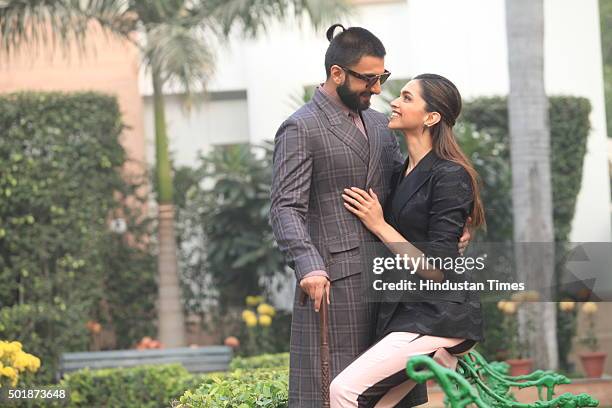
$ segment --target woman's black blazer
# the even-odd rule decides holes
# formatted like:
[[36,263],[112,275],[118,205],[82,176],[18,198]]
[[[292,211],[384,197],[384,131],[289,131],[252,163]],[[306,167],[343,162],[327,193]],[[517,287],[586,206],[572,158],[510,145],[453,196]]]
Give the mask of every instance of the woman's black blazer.
[[[394,184],[395,188],[385,206],[385,219],[403,236],[429,257],[456,258],[460,256],[458,252],[458,242],[473,205],[473,191],[470,178],[466,170],[459,164],[440,158],[431,150],[406,177],[404,175],[409,163],[407,159],[403,169],[395,177]],[[417,301],[390,303],[381,303],[377,318],[377,337],[381,337],[392,331],[406,331],[443,337],[450,337],[482,340],[482,320],[480,304],[476,293],[465,291],[432,292],[426,301]],[[471,278],[467,275],[460,275],[451,270],[445,270],[445,280],[461,282]]]

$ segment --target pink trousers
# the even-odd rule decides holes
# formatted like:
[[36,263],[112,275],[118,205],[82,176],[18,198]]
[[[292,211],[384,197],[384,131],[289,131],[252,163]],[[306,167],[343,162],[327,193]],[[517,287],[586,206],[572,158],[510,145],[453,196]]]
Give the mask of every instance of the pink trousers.
[[404,332],[392,332],[375,344],[362,354],[334,378],[330,386],[330,398],[331,408],[367,407],[382,408],[391,408],[398,404],[412,389],[417,384],[407,377],[405,370],[408,359],[413,356],[420,355],[431,355],[440,364],[448,368],[456,369],[457,358],[449,353],[446,349],[455,347],[467,341],[457,338],[447,338]]

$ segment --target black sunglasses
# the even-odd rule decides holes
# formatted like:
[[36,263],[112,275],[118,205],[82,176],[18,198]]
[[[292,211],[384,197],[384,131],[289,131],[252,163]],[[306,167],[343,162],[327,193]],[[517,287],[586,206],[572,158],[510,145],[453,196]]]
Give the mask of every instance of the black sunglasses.
[[379,80],[381,85],[384,84],[391,74],[386,68],[383,74],[368,74],[370,75],[361,74],[345,67],[340,66],[343,70],[357,78],[362,80],[366,82],[367,89],[373,87]]

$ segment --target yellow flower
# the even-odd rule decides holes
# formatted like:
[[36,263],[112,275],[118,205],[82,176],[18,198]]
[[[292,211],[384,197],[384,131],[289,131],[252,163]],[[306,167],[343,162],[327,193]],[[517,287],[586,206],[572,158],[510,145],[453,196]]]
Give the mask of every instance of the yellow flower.
[[254,327],[256,326],[258,321],[256,315],[252,314],[254,315],[248,317],[245,321],[247,327]]
[[31,355],[31,356],[27,369],[31,372],[37,372],[41,365],[41,362],[39,358],[35,356]]
[[18,375],[17,371],[12,367],[5,367],[1,369],[0,370],[0,376],[3,376],[8,378],[12,380],[12,382],[11,382],[13,386],[15,385],[17,381]]
[[582,307],[582,311],[586,314],[593,314],[597,312],[598,308],[597,304],[593,302],[586,302]]
[[28,365],[28,359],[27,354],[21,351],[15,354],[14,355],[12,360],[12,365],[16,370],[20,371],[24,371]]
[[247,320],[252,320],[254,317],[256,320],[256,316],[254,312],[250,310],[247,309],[242,312],[242,320],[245,322],[249,321]]
[[512,315],[516,313],[517,308],[517,304],[514,302],[506,302],[502,311],[506,314],[508,315]]
[[567,301],[561,301],[559,304],[559,309],[564,312],[568,312],[574,310],[575,306],[575,302],[573,301],[565,300]]
[[4,376],[10,379],[11,381],[11,386],[14,387],[16,386],[18,379],[18,374],[16,370],[12,367],[5,367],[1,369],[0,370],[0,376]]
[[264,299],[263,298],[262,296],[247,296],[246,299],[246,304],[249,306],[256,306],[261,303],[262,303]]
[[259,316],[259,324],[263,327],[267,327],[271,325],[272,320],[270,316],[265,314]]
[[35,356],[21,351],[14,356],[12,364],[14,368],[20,372],[27,370],[33,372],[37,371],[40,366],[40,359]]
[[505,304],[509,302],[506,301],[504,300],[497,302],[497,306],[498,310],[503,311],[505,307]]
[[266,315],[271,317],[275,316],[275,308],[270,305],[266,303],[261,303],[257,308],[257,312],[261,315]]
[[12,362],[21,351],[22,347],[21,343],[15,341],[11,342],[5,341],[0,341],[0,357],[1,357],[10,364],[12,364]]
[[16,353],[22,350],[22,345],[20,342],[16,341],[11,341],[13,342],[9,343],[9,346],[12,347],[12,352]]
[[11,386],[16,387],[20,373],[26,371],[35,372],[40,368],[41,363],[39,358],[22,350],[22,343],[15,341],[11,342],[5,341],[0,341],[0,350],[3,360],[0,360],[0,377],[7,377],[10,381]]

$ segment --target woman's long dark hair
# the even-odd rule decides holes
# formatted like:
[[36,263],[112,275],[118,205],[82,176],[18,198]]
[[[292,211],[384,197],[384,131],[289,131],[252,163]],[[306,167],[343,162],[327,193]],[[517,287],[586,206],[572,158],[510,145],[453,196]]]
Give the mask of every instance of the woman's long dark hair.
[[478,174],[471,163],[458,144],[453,129],[455,122],[461,111],[462,105],[461,96],[455,85],[447,78],[434,74],[422,74],[412,78],[419,81],[422,96],[425,102],[427,112],[438,112],[442,118],[437,123],[429,128],[432,136],[433,148],[434,153],[440,158],[454,162],[462,166],[467,172],[471,180],[473,195],[473,208],[470,217],[472,218],[471,225],[475,228],[486,226],[484,209],[480,195],[480,186]]

